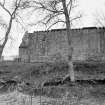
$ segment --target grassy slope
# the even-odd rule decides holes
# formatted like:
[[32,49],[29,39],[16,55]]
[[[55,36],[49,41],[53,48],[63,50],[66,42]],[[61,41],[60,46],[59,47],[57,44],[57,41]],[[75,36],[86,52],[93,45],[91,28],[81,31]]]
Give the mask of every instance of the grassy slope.
[[[53,63],[55,64],[49,63],[18,63],[12,62],[14,63],[4,63],[0,64],[0,77],[6,76],[9,77],[14,77],[16,75],[20,75],[21,77],[21,74],[23,78],[27,78],[32,77],[33,79],[33,77],[38,79],[38,78],[42,79],[40,78],[52,78],[56,76],[59,77],[65,76],[68,72],[68,67],[66,63]],[[85,63],[86,64],[80,63],[74,63],[75,75],[76,79],[93,79],[91,78],[98,79],[103,79],[105,76],[105,63],[92,63],[94,64],[88,63],[89,64]]]
[[[0,64],[0,75],[1,79],[3,77],[8,78],[12,78],[17,75],[19,75],[23,80],[28,81],[32,83],[34,83],[33,82],[38,84],[40,82],[47,81],[53,78],[57,77],[61,77],[67,74],[67,65],[63,63],[61,64],[57,63],[53,64],[33,63],[34,64],[25,63],[27,64],[18,63],[18,64],[14,62],[15,63],[4,64]],[[67,96],[67,100],[72,101],[74,101],[75,105],[82,105],[80,104],[87,105],[97,105],[95,104],[103,105],[101,104],[105,102],[105,85],[91,85],[89,84],[81,85],[75,84],[77,85],[70,87],[72,86],[64,85],[66,86],[48,87],[44,88],[44,89],[42,92],[43,95],[46,95],[50,97],[58,98],[62,98],[65,100],[66,96]],[[105,63],[95,63],[85,64],[75,63],[75,73],[76,79],[92,79],[90,78],[99,79],[103,79],[105,75]],[[29,86],[28,88],[27,86],[26,91],[28,94],[28,91],[34,92],[38,94],[40,93],[40,89],[39,88],[39,92],[35,90],[30,90]],[[72,105],[74,105],[73,103]]]

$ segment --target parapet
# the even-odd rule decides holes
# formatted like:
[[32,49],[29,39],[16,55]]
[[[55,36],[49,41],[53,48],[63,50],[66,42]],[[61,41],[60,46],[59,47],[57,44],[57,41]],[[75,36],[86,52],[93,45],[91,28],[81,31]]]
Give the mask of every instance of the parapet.
[[[101,32],[105,31],[105,27],[85,27],[81,28],[71,29],[71,31],[76,33],[83,32],[86,30],[86,32],[91,32],[91,31],[95,32],[93,31],[97,32]],[[45,34],[46,33],[59,32],[65,32],[66,30],[66,28],[62,28],[64,29],[54,29],[42,31],[35,31],[32,33],[25,32],[25,36],[28,36],[26,35],[31,36],[32,36],[36,34],[40,35],[44,33]]]

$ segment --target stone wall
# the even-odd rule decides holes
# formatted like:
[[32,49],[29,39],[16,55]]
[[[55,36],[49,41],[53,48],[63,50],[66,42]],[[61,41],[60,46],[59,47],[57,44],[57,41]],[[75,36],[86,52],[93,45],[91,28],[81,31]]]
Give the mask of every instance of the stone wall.
[[[39,61],[47,60],[48,61],[52,61],[52,59],[66,59],[68,54],[68,45],[67,40],[66,29],[60,29],[56,30],[46,31],[42,31],[31,33],[25,33],[23,40],[19,48],[19,55],[23,62],[24,61],[28,61],[32,62]],[[72,32],[72,44],[74,48],[73,56],[73,60],[88,60],[92,58],[97,58],[97,59],[101,57],[103,60],[105,53],[105,38],[104,29],[102,28],[97,28],[93,27],[93,28],[73,29]]]

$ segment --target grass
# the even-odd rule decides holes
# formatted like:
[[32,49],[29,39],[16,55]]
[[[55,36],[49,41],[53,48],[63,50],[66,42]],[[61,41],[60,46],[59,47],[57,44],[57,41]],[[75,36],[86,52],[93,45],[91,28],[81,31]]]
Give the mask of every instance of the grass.
[[[86,86],[78,85],[76,83],[76,85],[72,87],[67,85],[66,86],[50,87],[46,87],[41,94],[41,96],[40,98],[40,94],[35,95],[31,97],[31,95],[28,95],[17,92],[10,93],[10,94],[6,96],[5,94],[3,98],[2,96],[2,98],[5,102],[4,98],[5,99],[10,103],[7,105],[19,105],[17,104],[24,105],[33,105],[35,104],[40,105],[40,101],[41,103],[41,105],[104,105],[105,101],[104,102],[105,98],[105,94],[104,93],[105,89],[105,85],[98,85],[94,86],[90,85],[87,84],[87,86],[85,85]],[[40,100],[41,97],[41,102]],[[1,97],[0,99],[1,100]]]
[[[40,87],[40,84],[46,81],[55,81],[55,78],[60,78],[68,73],[68,67],[66,63],[62,62],[58,63],[58,62],[51,64],[53,63],[24,63],[17,63],[13,62],[15,63],[3,64],[0,64],[0,77],[3,78],[8,79],[12,79],[16,76],[17,76],[26,83],[28,83],[30,84],[26,85],[21,86],[21,93],[28,94],[29,96],[34,95],[34,97],[40,96],[49,98],[52,100],[44,100],[42,104],[43,105],[104,105],[105,101],[105,84],[90,84],[86,83],[80,84],[82,83],[76,83],[72,86],[69,84],[60,85],[56,86],[52,86],[44,87],[42,90]],[[105,64],[104,62],[100,63],[94,62],[96,63],[76,63],[75,61],[74,65],[75,71],[75,78],[80,80],[99,79],[103,79],[105,76]],[[24,98],[23,100],[23,104],[21,105],[26,105],[24,104],[26,100]],[[33,105],[34,103],[34,98],[33,100]],[[4,91],[5,93],[5,88]],[[37,87],[38,85],[39,87]],[[2,90],[1,91],[2,93]]]

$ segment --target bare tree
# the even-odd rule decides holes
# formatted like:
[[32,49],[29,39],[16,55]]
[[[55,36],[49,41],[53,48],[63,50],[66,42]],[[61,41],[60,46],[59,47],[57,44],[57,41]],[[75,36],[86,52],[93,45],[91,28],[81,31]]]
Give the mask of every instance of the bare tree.
[[42,23],[48,27],[49,30],[52,26],[53,26],[59,23],[61,23],[65,24],[67,32],[68,46],[69,44],[68,53],[68,59],[67,59],[69,67],[69,75],[66,76],[70,76],[71,81],[75,81],[74,71],[72,59],[73,49],[72,43],[72,39],[71,26],[73,21],[80,18],[82,16],[80,15],[73,17],[72,16],[72,11],[76,6],[75,4],[76,0],[39,0],[41,1],[35,0],[29,0],[25,2],[23,7],[25,8],[29,8],[31,7],[35,9],[33,10],[42,10],[44,14],[45,13],[46,14],[44,18],[40,21],[37,23]]
[[97,12],[94,16],[95,18],[95,25],[99,27],[105,27],[105,15],[102,11],[101,14]]
[[23,0],[13,0],[12,3],[12,9],[11,9],[6,6],[8,5],[6,4],[11,5],[7,3],[9,3],[11,3],[7,1],[9,0],[5,1],[7,0],[3,0],[1,1],[0,2],[0,7],[10,16],[8,18],[9,20],[7,25],[4,21],[3,23],[3,20],[0,20],[0,26],[4,27],[6,30],[5,35],[3,41],[3,42],[0,46],[0,58],[1,58],[3,51],[7,42],[8,41],[10,32],[12,27],[13,21],[13,20],[17,20],[15,21],[20,23],[18,18],[17,17],[21,18],[18,13],[18,12],[21,8],[22,3],[21,5],[22,1]]

